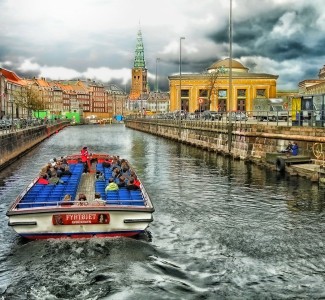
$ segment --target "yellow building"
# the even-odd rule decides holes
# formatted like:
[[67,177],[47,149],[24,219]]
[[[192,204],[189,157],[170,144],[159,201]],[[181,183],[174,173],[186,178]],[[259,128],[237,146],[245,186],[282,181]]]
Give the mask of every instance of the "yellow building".
[[[233,67],[229,73],[229,65],[230,59],[228,58],[213,63],[204,73],[181,74],[169,76],[170,96],[170,112],[181,109],[189,112],[193,112],[197,110],[234,111],[253,111],[253,98],[276,98],[276,83],[278,76],[264,73],[249,73],[249,69],[236,60],[232,60],[231,66]],[[229,93],[229,80],[231,84],[231,93]],[[180,95],[180,85],[181,87],[181,98]]]

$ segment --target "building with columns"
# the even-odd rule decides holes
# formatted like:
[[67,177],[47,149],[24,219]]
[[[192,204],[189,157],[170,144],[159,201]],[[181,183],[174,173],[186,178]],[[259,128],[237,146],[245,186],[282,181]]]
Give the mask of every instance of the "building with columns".
[[[231,65],[229,58],[217,61],[207,68],[206,72],[189,74],[187,73],[169,76],[170,96],[170,111],[180,110],[184,110],[188,112],[194,112],[198,110],[231,111],[252,111],[253,107],[253,99],[258,98],[276,98],[276,93],[277,75],[261,73],[250,73],[248,68],[236,60],[232,60]],[[232,68],[231,77],[229,75],[229,64]],[[229,82],[231,79],[231,93],[229,93]]]

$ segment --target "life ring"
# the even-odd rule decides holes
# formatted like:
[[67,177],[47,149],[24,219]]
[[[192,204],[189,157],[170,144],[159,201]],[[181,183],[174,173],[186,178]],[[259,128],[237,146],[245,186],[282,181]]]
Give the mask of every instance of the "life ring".
[[276,160],[276,171],[280,172],[281,173],[285,172],[285,166],[286,164],[284,159],[279,157]]

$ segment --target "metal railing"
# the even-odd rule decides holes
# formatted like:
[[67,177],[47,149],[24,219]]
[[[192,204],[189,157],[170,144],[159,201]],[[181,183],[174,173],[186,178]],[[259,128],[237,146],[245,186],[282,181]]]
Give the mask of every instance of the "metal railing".
[[12,123],[11,120],[3,119],[1,120],[0,121],[0,134],[3,133],[8,133],[17,131],[29,128],[35,128],[35,127],[47,125],[48,126],[57,124],[68,121],[64,119],[51,120],[47,120],[39,119],[32,121],[27,121],[24,119],[20,119]]
[[210,122],[224,124],[230,123],[259,124],[278,126],[304,126],[325,128],[325,110],[305,110],[293,111],[295,112],[284,110],[286,111],[246,111],[218,112],[221,114],[221,118],[208,118],[201,114],[188,113],[181,117],[181,121],[177,114],[169,113],[154,115],[151,116],[137,115],[128,116],[125,120],[135,120],[140,119],[151,120],[155,120],[155,122],[159,122],[175,124],[179,124],[180,121],[188,123],[189,122],[195,123],[206,122]]

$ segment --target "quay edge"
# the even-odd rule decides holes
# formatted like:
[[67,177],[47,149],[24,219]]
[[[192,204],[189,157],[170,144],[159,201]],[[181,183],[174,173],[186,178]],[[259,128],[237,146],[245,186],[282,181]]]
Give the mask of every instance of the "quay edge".
[[[295,176],[302,176],[314,182],[318,181],[321,166],[325,164],[325,128],[318,128],[298,126],[276,126],[260,124],[248,124],[244,122],[229,123],[200,121],[182,121],[180,126],[178,121],[147,119],[132,119],[124,121],[126,127],[166,138],[226,156],[246,161],[248,163],[253,163],[263,168],[267,167],[272,170],[276,171],[276,165],[266,161],[266,153],[277,152],[285,148],[289,141],[296,141],[299,146],[299,155],[311,157],[311,163],[297,164],[288,165],[285,169],[286,173]],[[324,149],[324,154],[322,153],[316,157],[314,149],[317,144],[319,149]]]

